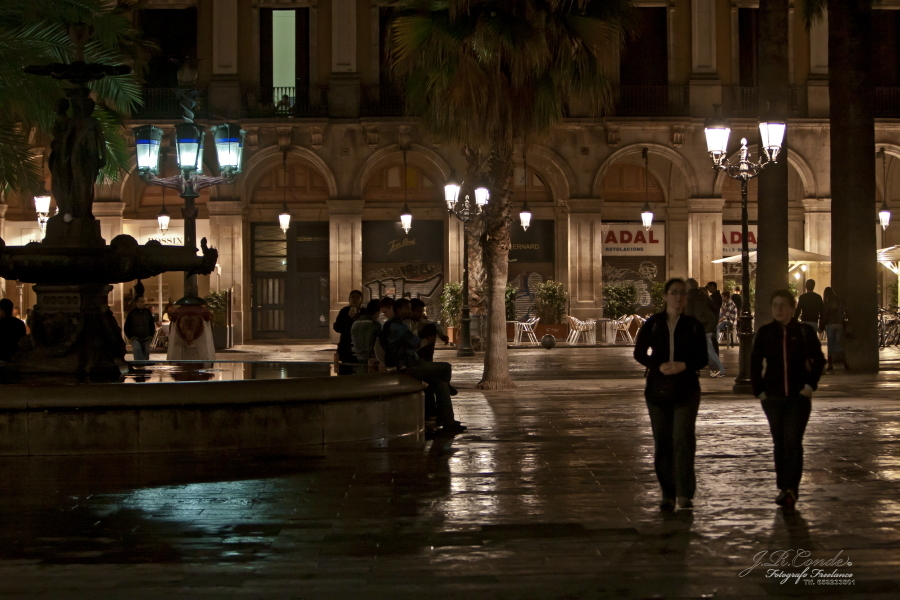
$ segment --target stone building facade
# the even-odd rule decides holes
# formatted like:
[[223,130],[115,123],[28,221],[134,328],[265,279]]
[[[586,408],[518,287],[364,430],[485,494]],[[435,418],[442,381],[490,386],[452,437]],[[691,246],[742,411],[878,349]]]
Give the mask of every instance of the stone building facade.
[[[201,281],[201,290],[233,289],[234,340],[328,338],[335,315],[352,289],[364,289],[367,295],[408,294],[435,300],[444,282],[461,280],[462,226],[445,211],[443,184],[453,170],[465,172],[460,146],[442,141],[405,113],[383,65],[388,7],[370,0],[148,0],[133,17],[146,33],[159,39],[163,52],[147,79],[146,106],[128,125],[152,123],[165,129],[167,145],[181,114],[173,93],[176,70],[187,56],[200,94],[198,123],[238,122],[247,131],[243,172],[234,185],[209,188],[201,193],[198,232],[220,251],[220,269]],[[515,224],[510,274],[520,291],[517,307],[528,310],[530,288],[546,278],[564,282],[570,296],[570,314],[581,318],[602,316],[604,284],[623,279],[636,281],[646,305],[651,284],[674,275],[724,283],[740,272],[712,261],[740,251],[740,194],[738,184],[712,170],[702,127],[717,103],[732,120],[734,138],[747,137],[756,156],[756,2],[752,0],[639,0],[640,32],[609,52],[607,68],[615,83],[616,111],[602,119],[573,116],[529,147],[524,160],[518,151],[514,204],[527,197],[535,224],[525,233]],[[791,115],[786,141],[789,170],[789,246],[829,255],[832,222],[830,216],[827,24],[821,21],[808,29],[792,8],[790,34]],[[98,187],[95,208],[107,240],[120,233],[180,244],[177,194],[145,185],[131,172],[112,185]],[[900,52],[897,47],[900,1],[879,4],[885,16],[876,27],[877,45],[892,64],[878,73],[877,148],[887,152],[887,191],[879,161],[876,205],[900,193]],[[0,232],[9,245],[40,238],[30,198],[10,196],[0,208]],[[180,274],[167,274],[147,285],[151,302],[173,301],[182,294]],[[34,302],[28,286],[6,281],[5,294],[26,306]],[[816,264],[800,276],[816,278],[820,292],[830,281],[828,264]],[[115,290],[112,307],[121,319],[132,286],[124,283]],[[164,202],[174,217],[170,231],[161,236],[154,219]],[[408,236],[399,229],[399,212],[407,201],[415,218]],[[656,216],[650,232],[640,226],[640,209],[648,199]],[[276,224],[284,203],[293,215],[292,228],[284,235]],[[900,243],[896,225],[879,235],[879,248]],[[750,183],[751,234],[756,232],[756,184]],[[216,172],[212,144],[207,142],[207,172]],[[174,152],[168,152],[167,174],[175,173]],[[884,283],[896,284],[896,277],[884,270]]]

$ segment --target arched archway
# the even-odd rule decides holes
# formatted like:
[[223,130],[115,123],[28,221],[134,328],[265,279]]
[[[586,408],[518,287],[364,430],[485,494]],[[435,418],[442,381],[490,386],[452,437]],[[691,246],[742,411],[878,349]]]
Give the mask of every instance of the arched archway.
[[408,201],[443,201],[443,183],[433,181],[433,176],[420,167],[407,165],[404,183],[402,158],[400,164],[387,164],[380,169],[372,173],[365,185],[362,196],[367,203],[374,202],[387,202],[391,203]]
[[[244,200],[245,205],[249,204],[259,181],[283,164],[283,151],[275,146],[269,146],[253,155],[247,162],[242,174],[238,176],[235,186],[238,197]],[[334,198],[338,196],[338,188],[336,179],[333,172],[325,161],[310,149],[299,146],[292,146],[289,150],[287,159],[289,165],[295,163],[302,164],[313,171],[324,180],[328,198]]]
[[[603,163],[596,173],[592,187],[593,196],[600,196],[607,173],[615,163],[622,162],[636,164],[642,164],[641,154],[643,149],[647,148],[650,155],[650,171],[656,180],[660,182],[669,180],[660,170],[659,164],[653,157],[663,157],[684,181],[684,192],[687,197],[695,197],[699,195],[699,186],[691,163],[677,151],[664,145],[653,143],[636,143],[624,147],[611,154]],[[668,201],[672,192],[667,185],[661,185],[660,188]]]
[[647,201],[657,203],[665,202],[666,198],[662,187],[654,175],[646,170],[642,165],[620,162],[610,167],[604,178],[601,190],[601,196],[605,202],[642,202]]
[[250,199],[251,204],[274,204],[287,203],[288,205],[296,203],[325,202],[329,197],[327,183],[324,176],[312,165],[305,160],[290,156],[286,165],[272,167],[257,180]]
[[[437,198],[442,199],[442,186],[449,176],[451,169],[444,159],[434,152],[423,146],[416,144],[412,144],[406,154],[406,162],[408,167],[414,168],[425,175],[436,188],[441,190],[441,195]],[[365,190],[374,174],[390,166],[403,164],[403,153],[397,144],[380,149],[372,154],[361,168],[353,183],[353,197],[362,198]]]

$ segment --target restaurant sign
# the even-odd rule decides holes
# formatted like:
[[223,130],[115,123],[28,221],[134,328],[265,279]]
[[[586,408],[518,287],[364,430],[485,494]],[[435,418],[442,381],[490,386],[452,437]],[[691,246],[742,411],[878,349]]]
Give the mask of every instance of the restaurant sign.
[[[741,253],[742,249],[742,229],[741,224],[732,224],[726,223],[722,225],[722,249],[723,257],[729,257]],[[748,227],[748,240],[749,252],[757,251],[757,224],[750,224]]]

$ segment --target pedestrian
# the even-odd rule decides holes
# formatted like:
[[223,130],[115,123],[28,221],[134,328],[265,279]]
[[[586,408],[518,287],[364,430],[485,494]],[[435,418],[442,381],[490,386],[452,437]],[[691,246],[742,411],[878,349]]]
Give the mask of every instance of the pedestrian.
[[648,369],[645,393],[655,445],[654,467],[662,491],[661,510],[691,509],[696,486],[694,463],[696,448],[695,426],[700,402],[700,388],[698,371],[706,366],[708,360],[706,335],[703,326],[695,318],[685,314],[687,287],[682,279],[675,278],[667,281],[664,287],[665,310],[650,317],[639,330],[634,351],[634,358]]
[[843,347],[843,342],[845,335],[845,322],[848,320],[846,306],[844,302],[831,287],[826,287],[824,291],[823,307],[819,323],[818,330],[826,332],[827,348],[827,373],[833,373],[833,364],[835,360],[843,363],[845,370],[850,370]]
[[799,297],[794,315],[800,322],[805,323],[817,331],[824,304],[823,298],[819,294],[814,292],[816,282],[812,279],[808,279],[805,284],[806,292]]
[[723,302],[719,312],[719,322],[717,326],[717,332],[724,332],[728,339],[732,339],[732,334],[735,330],[738,320],[738,310],[731,297],[731,293],[727,291],[722,292]]
[[353,374],[355,370],[356,357],[353,348],[351,334],[353,322],[358,318],[363,298],[362,292],[358,290],[352,290],[349,295],[348,304],[340,310],[333,325],[333,330],[340,335],[336,355],[338,366],[337,372],[341,375]]
[[361,310],[361,314],[353,323],[351,329],[351,336],[355,357],[360,366],[360,372],[378,372],[378,362],[375,356],[374,347],[382,325],[377,321],[380,311],[378,299],[372,299]]
[[14,306],[12,301],[6,297],[0,300],[0,361],[5,362],[11,361],[13,355],[18,351],[20,340],[26,336],[26,325],[22,320],[14,316]]
[[734,302],[739,312],[741,312],[742,308],[742,290],[741,286],[735,286],[731,296],[732,301]]
[[408,299],[402,298],[395,301],[393,307],[394,316],[385,323],[379,336],[379,340],[384,350],[385,362],[388,367],[402,371],[427,384],[434,391],[437,413],[436,426],[448,433],[458,433],[468,429],[455,419],[452,402],[450,381],[452,376],[452,366],[447,362],[424,362],[417,353],[422,344],[421,340],[415,336],[404,321],[411,316],[410,303]]
[[151,343],[155,333],[156,326],[153,314],[146,306],[144,295],[144,287],[140,279],[134,288],[134,307],[127,316],[124,327],[125,336],[130,342],[133,352],[133,361],[147,361],[150,357]]
[[706,288],[699,288],[698,282],[694,278],[689,278],[686,283],[688,292],[684,313],[693,317],[700,322],[706,335],[708,352],[708,363],[710,370],[710,378],[725,377],[726,370],[716,349],[717,342],[716,337],[718,321],[718,311],[714,311],[712,302],[709,297]]
[[706,284],[706,288],[708,292],[715,312],[717,315],[722,306],[723,302],[723,295],[719,292],[717,282],[711,281]]
[[779,289],[772,293],[770,304],[774,320],[760,328],[756,335],[751,356],[751,378],[754,395],[759,398],[767,418],[773,439],[776,482],[779,493],[774,501],[788,511],[792,510],[799,497],[799,485],[802,477],[803,461],[802,438],[811,413],[811,398],[820,378],[825,361],[815,329],[798,321],[794,316],[796,299],[788,289]]

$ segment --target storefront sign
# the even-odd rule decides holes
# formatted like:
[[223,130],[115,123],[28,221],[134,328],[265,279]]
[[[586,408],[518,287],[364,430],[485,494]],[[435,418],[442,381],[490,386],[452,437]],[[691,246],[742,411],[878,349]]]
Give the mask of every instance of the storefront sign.
[[609,229],[603,233],[603,254],[607,256],[665,256],[666,251],[665,244],[665,223],[653,224],[648,232],[640,223],[609,223]]
[[511,246],[509,254],[509,262],[530,263],[553,263],[555,259],[555,247],[554,232],[555,222],[551,220],[533,220],[528,230],[524,231],[518,224],[514,223],[510,227]]
[[398,221],[363,221],[362,226],[362,260],[364,264],[379,263],[443,263],[443,250],[445,241],[443,221],[415,220],[409,233],[404,233]]
[[[722,242],[723,246],[722,251],[724,257],[732,256],[741,253],[742,249],[742,229],[741,224],[733,224],[727,223],[722,225]],[[753,252],[757,250],[757,224],[748,224],[748,239],[749,251]]]

